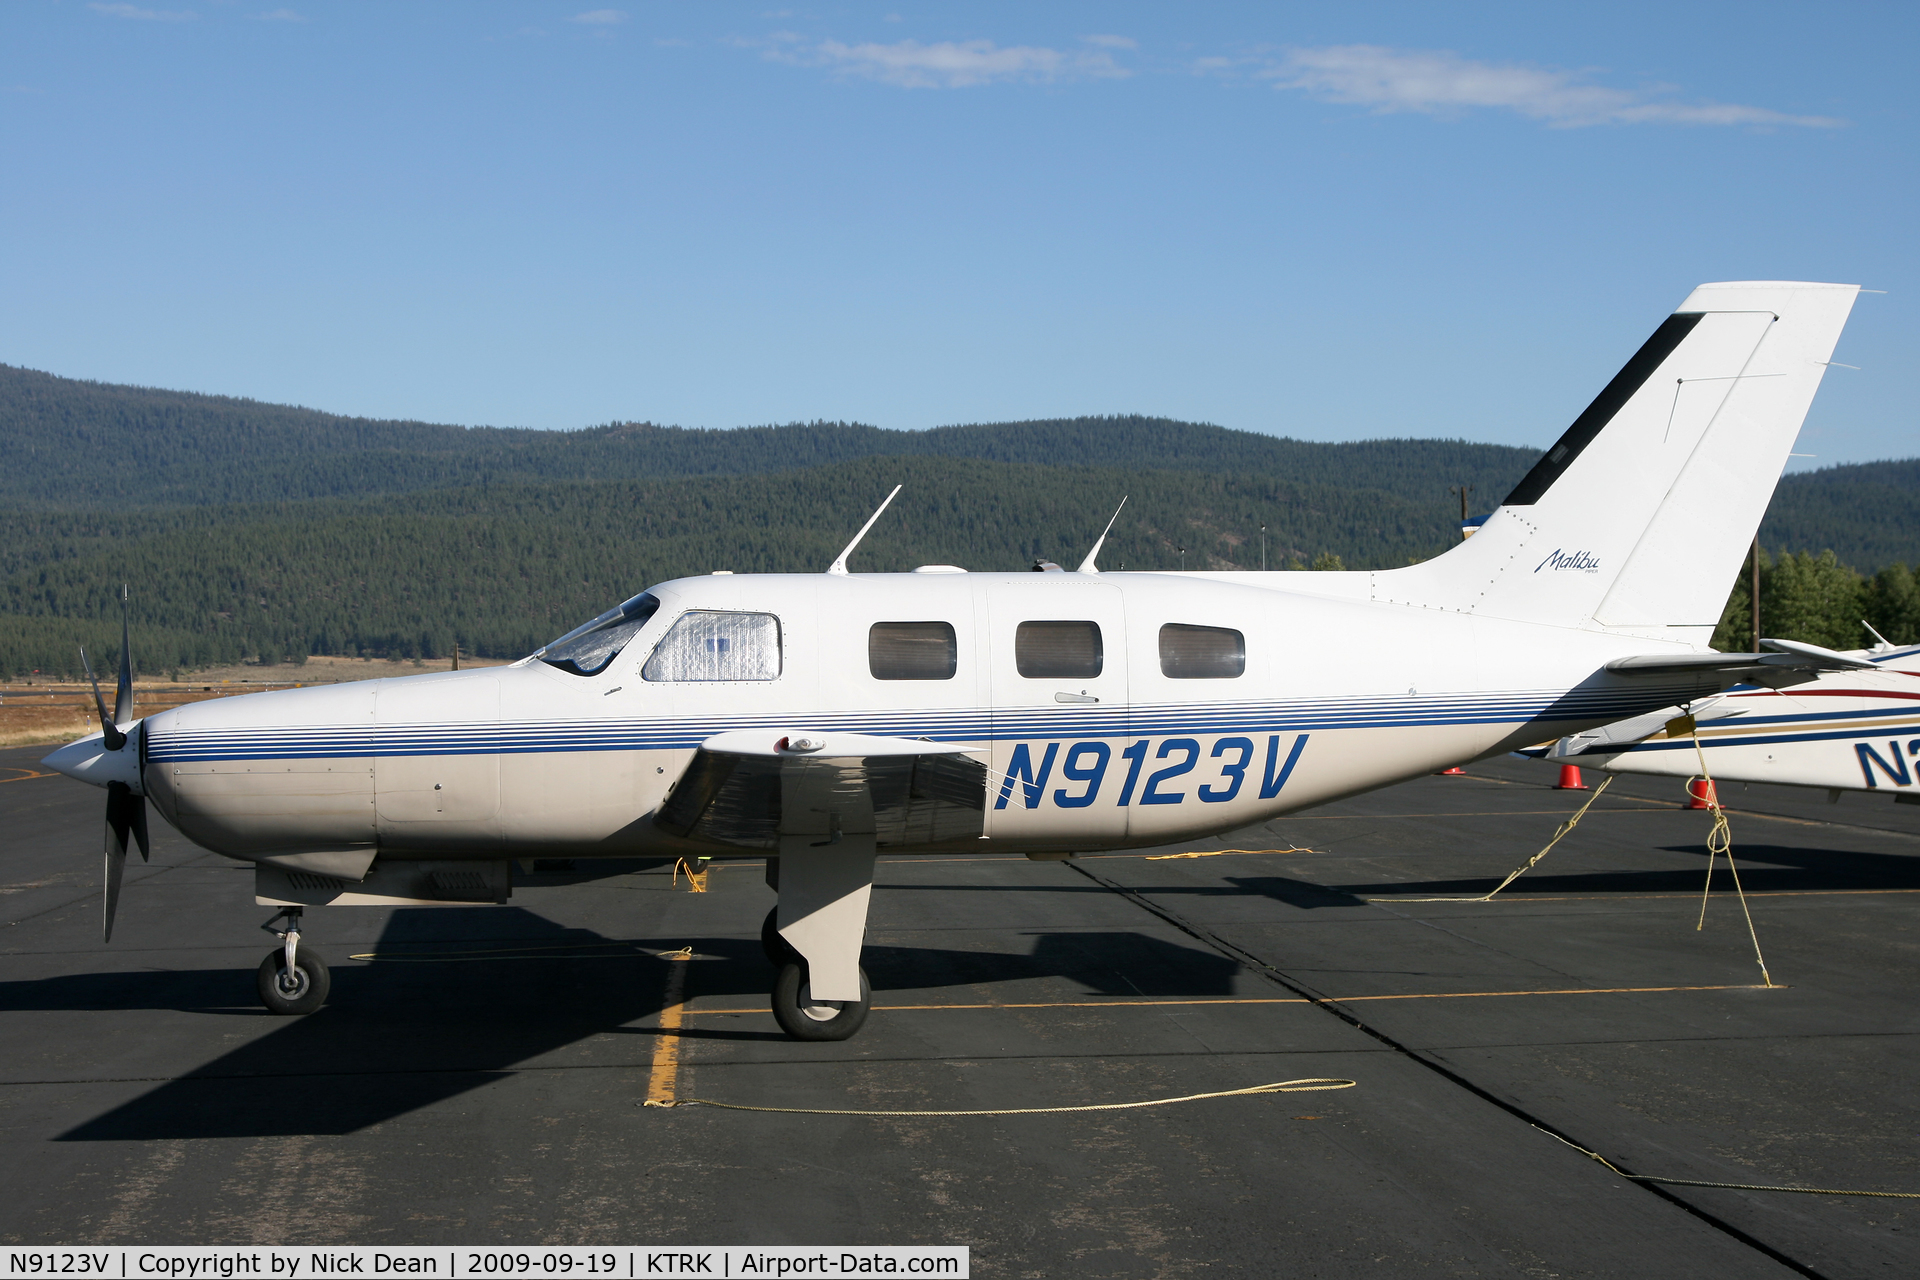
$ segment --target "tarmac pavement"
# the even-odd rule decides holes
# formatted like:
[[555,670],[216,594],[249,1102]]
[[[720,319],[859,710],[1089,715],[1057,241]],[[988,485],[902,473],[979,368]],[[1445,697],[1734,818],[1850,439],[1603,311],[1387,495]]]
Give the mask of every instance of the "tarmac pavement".
[[[34,747],[0,755],[0,1243],[969,1244],[978,1276],[1902,1276],[1920,1274],[1915,1201],[1676,1186],[1622,1177],[1920,1192],[1915,1135],[1920,809],[1779,788],[1728,789],[1735,851],[1773,987],[1767,988],[1723,862],[1699,930],[1708,815],[1684,810],[1672,780],[1620,779],[1547,859],[1491,903],[1413,901],[1485,894],[1588,796],[1552,790],[1553,769],[1503,758],[1195,844],[1043,864],[1002,856],[883,859],[865,955],[876,1011],[852,1042],[790,1042],[772,1022],[757,928],[773,900],[756,862],[718,863],[698,895],[662,865],[628,864],[602,880],[521,877],[510,906],[312,911],[303,937],[334,969],[330,1004],[306,1019],[272,1018],[255,1004],[253,970],[268,949],[249,869],[192,847],[156,819],[153,863],[130,865],[112,945],[98,941],[102,792],[38,772]],[[1166,1098],[1303,1078],[1350,1078],[1351,1090],[1228,1097],[1137,1109],[989,1117],[864,1117],[640,1107],[649,1094],[763,1106],[891,1110],[1060,1107]]]

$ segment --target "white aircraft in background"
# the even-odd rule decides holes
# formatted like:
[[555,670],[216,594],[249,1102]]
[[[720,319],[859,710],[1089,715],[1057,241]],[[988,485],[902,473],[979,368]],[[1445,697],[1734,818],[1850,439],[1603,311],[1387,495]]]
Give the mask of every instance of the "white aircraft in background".
[[[1597,766],[1610,773],[1671,776],[1692,781],[1705,767],[1713,782],[1768,783],[1826,789],[1832,802],[1848,791],[1890,794],[1896,802],[1920,803],[1920,646],[1895,646],[1882,640],[1873,649],[1842,653],[1783,641],[1761,641],[1785,654],[1821,656],[1834,671],[1784,688],[1768,688],[1764,677],[1723,694],[1559,739],[1542,756],[1551,763]],[[1690,714],[1695,728],[1689,729],[1682,718]]]
[[1807,677],[1833,664],[1818,655],[1721,655],[1707,649],[1710,635],[1858,292],[1854,285],[1750,282],[1702,285],[1655,332],[1469,541],[1414,567],[1364,572],[1099,572],[1096,547],[1075,572],[973,573],[938,564],[902,574],[848,574],[845,562],[872,519],[825,574],[696,576],[656,585],[511,666],[275,692],[192,704],[134,721],[124,644],[116,711],[102,730],[47,757],[58,771],[108,789],[105,928],[110,933],[129,834],[146,854],[146,801],[195,844],[255,864],[257,902],[282,907],[284,942],[260,966],[262,1002],[277,1012],[310,1012],[325,999],[327,968],[298,938],[303,907],[505,901],[516,858],[763,856],[779,900],[762,936],[779,969],[772,1012],[799,1039],[845,1039],[865,1020],[870,994],[859,961],[876,855],[1002,850],[1042,858],[1201,837],[1716,692],[1763,668],[1772,678]]

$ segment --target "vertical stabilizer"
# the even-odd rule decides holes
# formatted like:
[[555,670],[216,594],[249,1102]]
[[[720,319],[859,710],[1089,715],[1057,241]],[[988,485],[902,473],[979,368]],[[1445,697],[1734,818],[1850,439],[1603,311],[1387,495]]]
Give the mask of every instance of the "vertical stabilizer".
[[1422,565],[1368,575],[1371,597],[1519,620],[1620,631],[1704,645],[1770,499],[1855,299],[1858,286],[1789,282],[1703,284],[1664,322],[1469,541]]

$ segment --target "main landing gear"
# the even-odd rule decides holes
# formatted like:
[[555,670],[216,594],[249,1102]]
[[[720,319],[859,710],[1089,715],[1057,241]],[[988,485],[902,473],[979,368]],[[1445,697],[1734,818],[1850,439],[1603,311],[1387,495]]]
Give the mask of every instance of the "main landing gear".
[[777,908],[770,910],[762,925],[761,940],[764,954],[778,972],[771,996],[773,1014],[781,1028],[797,1039],[809,1041],[847,1040],[862,1027],[871,1006],[871,987],[863,968],[859,970],[859,999],[855,1001],[832,1001],[815,998],[809,984],[807,963],[796,948],[779,933]]
[[[302,908],[297,906],[284,907],[260,928],[281,938],[283,943],[263,959],[257,971],[257,990],[262,1004],[271,1013],[278,1015],[303,1015],[319,1010],[330,991],[330,973],[324,961],[316,952],[299,950]],[[282,918],[288,922],[284,930],[273,928]]]
[[780,1027],[794,1039],[813,1042],[847,1040],[860,1030],[871,1008],[871,985],[860,963],[876,852],[874,835],[828,832],[795,836],[781,835],[778,857],[768,858],[767,881],[779,895],[779,903],[762,924],[761,939],[764,954],[779,972],[771,994],[772,1011]]

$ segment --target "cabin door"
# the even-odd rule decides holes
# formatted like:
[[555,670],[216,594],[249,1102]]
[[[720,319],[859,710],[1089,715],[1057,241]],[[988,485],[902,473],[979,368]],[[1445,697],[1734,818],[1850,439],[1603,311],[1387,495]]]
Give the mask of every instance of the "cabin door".
[[1126,836],[1128,811],[1120,795],[1128,780],[1128,669],[1122,592],[1089,576],[1046,573],[986,585],[992,721],[992,737],[987,796],[987,833],[997,846],[1011,849],[1090,851],[1108,847]]

